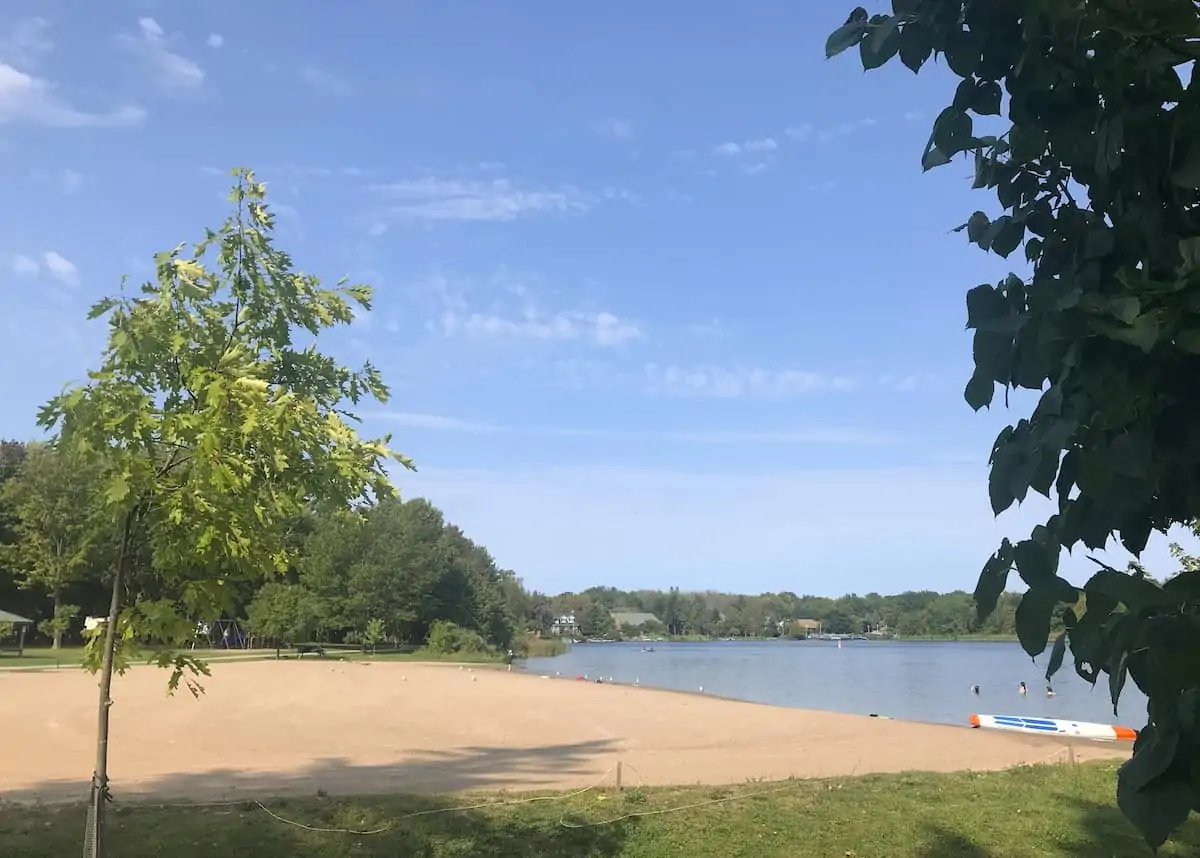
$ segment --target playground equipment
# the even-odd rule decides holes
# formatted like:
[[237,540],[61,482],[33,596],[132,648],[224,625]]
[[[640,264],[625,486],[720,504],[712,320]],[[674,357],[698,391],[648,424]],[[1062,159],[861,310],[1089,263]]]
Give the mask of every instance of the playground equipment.
[[215,649],[248,649],[250,645],[250,638],[237,619],[215,619],[210,622],[197,622],[196,631],[192,644],[193,649],[200,647]]

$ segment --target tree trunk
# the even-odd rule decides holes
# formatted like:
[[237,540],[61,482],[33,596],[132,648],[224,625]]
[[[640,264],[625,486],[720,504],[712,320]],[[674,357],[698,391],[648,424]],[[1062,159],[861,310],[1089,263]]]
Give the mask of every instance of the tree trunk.
[[60,591],[55,591],[52,598],[53,608],[52,618],[54,623],[53,634],[52,650],[56,652],[61,648],[62,636],[62,630],[59,624],[62,598]]
[[130,512],[126,517],[123,529],[120,551],[114,571],[109,611],[104,632],[105,636],[99,685],[96,756],[92,782],[88,824],[85,834],[84,858],[105,858],[105,831],[104,820],[106,805],[111,799],[107,773],[111,692],[117,635],[117,627],[121,605],[121,590],[126,569],[134,514]]

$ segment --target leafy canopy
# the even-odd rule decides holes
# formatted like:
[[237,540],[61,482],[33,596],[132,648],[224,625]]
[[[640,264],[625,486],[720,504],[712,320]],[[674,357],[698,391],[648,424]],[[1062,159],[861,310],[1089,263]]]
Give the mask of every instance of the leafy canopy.
[[[1200,53],[1200,18],[1193,0],[893,0],[890,16],[856,8],[826,42],[828,57],[857,46],[864,69],[880,68],[895,57],[914,72],[940,57],[959,80],[951,103],[937,116],[921,161],[927,171],[963,154],[974,162],[974,187],[995,192],[997,204],[973,213],[960,228],[970,242],[1007,258],[1021,247],[1033,273],[973,287],[967,294],[967,326],[974,331],[974,371],[964,395],[974,410],[992,404],[997,385],[1041,392],[1033,413],[1002,430],[992,449],[988,490],[996,515],[1024,500],[1030,490],[1057,499],[1057,513],[1015,545],[1006,539],[984,568],[975,594],[981,617],[991,612],[1014,566],[1028,588],[1016,615],[1022,645],[1033,656],[1045,650],[1052,617],[1059,611],[1067,629],[1051,650],[1049,674],[1060,668],[1069,646],[1078,674],[1092,681],[1107,673],[1115,707],[1128,675],[1149,696],[1148,722],[1118,780],[1119,806],[1155,847],[1200,807],[1200,578],[1190,569],[1160,587],[1144,577],[1103,567],[1079,591],[1057,573],[1060,548],[1102,549],[1114,535],[1137,556],[1152,532],[1200,517],[1200,147],[1200,101],[1191,65]],[[978,133],[980,119],[997,125],[995,134]]]
[[377,370],[369,364],[354,372],[315,347],[318,333],[353,321],[355,306],[370,310],[371,290],[361,284],[324,288],[316,277],[295,271],[290,256],[272,244],[274,218],[266,203],[266,189],[249,170],[237,169],[229,200],[233,211],[221,226],[192,246],[181,245],[156,257],[156,279],[133,293],[98,301],[89,316],[108,318],[109,333],[101,364],[83,383],[65,390],[39,412],[40,425],[59,432],[60,445],[93,462],[101,482],[99,509],[127,548],[130,534],[144,531],[160,597],[128,604],[121,618],[121,639],[146,640],[160,647],[159,664],[173,665],[172,688],[186,670],[203,666],[172,648],[193,635],[196,621],[218,618],[229,608],[230,582],[286,569],[293,546],[287,524],[316,502],[340,505],[393,494],[384,465],[391,458],[411,468],[410,461],[387,448],[388,439],[362,440],[351,425],[354,415],[345,409],[368,397],[385,402],[389,393]]
[[0,546],[0,561],[18,573],[21,586],[45,591],[54,603],[54,614],[42,627],[53,636],[56,649],[64,631],[79,609],[63,602],[67,589],[84,578],[95,575],[108,559],[105,550],[111,546],[110,531],[102,526],[95,512],[95,475],[87,460],[66,454],[49,444],[33,444],[26,449],[24,458],[11,477],[0,484],[0,509],[12,518],[13,542]]

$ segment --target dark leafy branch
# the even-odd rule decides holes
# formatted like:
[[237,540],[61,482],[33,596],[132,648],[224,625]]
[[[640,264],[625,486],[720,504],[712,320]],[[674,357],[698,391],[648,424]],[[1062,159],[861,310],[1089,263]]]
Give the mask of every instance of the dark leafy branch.
[[[991,611],[1014,569],[1027,588],[1016,618],[1022,643],[1032,656],[1044,651],[1051,623],[1057,615],[1067,628],[1051,649],[1051,674],[1071,653],[1077,673],[1094,682],[1106,673],[1115,706],[1128,676],[1149,696],[1148,722],[1118,780],[1118,804],[1153,846],[1161,845],[1200,803],[1200,578],[1187,571],[1161,587],[1144,577],[1103,567],[1079,589],[1057,573],[1060,550],[1105,548],[1113,537],[1138,556],[1151,534],[1200,517],[1200,184],[1200,85],[1183,68],[1199,55],[1200,18],[1193,0],[893,0],[890,16],[856,8],[826,42],[828,57],[857,46],[864,69],[880,68],[896,56],[913,73],[940,59],[960,79],[950,104],[937,116],[920,160],[925,171],[965,156],[974,162],[974,188],[994,192],[997,204],[973,213],[958,229],[973,244],[1006,258],[1021,248],[1033,274],[977,286],[967,293],[967,327],[973,331],[974,370],[963,395],[974,410],[992,405],[997,385],[1040,392],[1034,412],[1002,430],[991,451],[988,491],[996,515],[1025,499],[1031,490],[1057,501],[1057,511],[1025,540],[1004,542],[983,568],[975,594],[982,616]],[[1006,114],[1009,125],[998,134],[978,134],[975,123]]]

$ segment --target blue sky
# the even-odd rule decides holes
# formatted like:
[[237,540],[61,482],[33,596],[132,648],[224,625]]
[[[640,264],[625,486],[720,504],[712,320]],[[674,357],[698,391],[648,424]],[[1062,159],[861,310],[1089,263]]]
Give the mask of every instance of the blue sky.
[[[397,476],[406,496],[427,495],[532,586],[553,591],[597,584],[827,593],[968,587],[1001,535],[1024,536],[1049,507],[1032,502],[994,522],[987,503],[985,458],[1006,412],[973,414],[960,397],[971,366],[963,296],[969,287],[1024,267],[972,249],[950,229],[993,201],[969,188],[969,167],[959,163],[922,176],[918,161],[932,121],[955,83],[941,68],[915,77],[899,66],[864,75],[854,56],[823,60],[824,35],[845,18],[842,6],[786,3],[455,3],[256,4],[10,0],[0,14],[0,264],[3,312],[0,436],[33,437],[35,407],[95,362],[104,330],[81,320],[90,301],[117,288],[122,273],[143,280],[154,252],[194,238],[223,217],[228,168],[248,164],[267,182],[279,217],[279,240],[304,268],[333,280],[344,274],[377,287],[376,312],[328,342],[348,362],[370,356],[394,388],[392,402],[367,413],[366,430],[390,433],[421,471]],[[1170,569],[1163,539],[1146,556]],[[1069,560],[1077,579],[1090,564]]]

